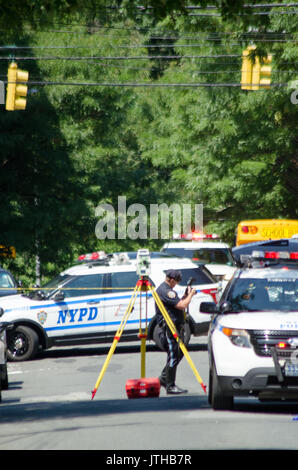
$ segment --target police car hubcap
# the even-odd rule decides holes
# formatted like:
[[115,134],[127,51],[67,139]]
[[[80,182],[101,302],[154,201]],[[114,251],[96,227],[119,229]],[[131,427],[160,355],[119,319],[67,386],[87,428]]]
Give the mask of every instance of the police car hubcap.
[[24,347],[24,343],[22,339],[20,338],[19,338],[15,340],[14,347],[16,350],[20,350]]

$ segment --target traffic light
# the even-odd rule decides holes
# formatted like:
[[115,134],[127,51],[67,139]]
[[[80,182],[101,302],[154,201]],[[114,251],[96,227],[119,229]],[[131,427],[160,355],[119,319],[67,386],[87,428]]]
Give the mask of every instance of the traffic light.
[[251,51],[256,49],[256,46],[249,46],[242,54],[241,85],[241,89],[252,90],[256,90],[264,88],[270,88],[271,78],[271,69],[272,55],[268,55],[266,59],[261,59],[256,55],[254,62],[250,56]]
[[29,75],[27,71],[18,70],[18,66],[14,61],[9,65],[8,72],[8,79],[6,101],[6,110],[12,111],[15,110],[24,110],[26,107],[26,102],[27,90],[28,87],[23,83],[28,81]]
[[252,82],[253,86],[250,89],[255,90],[266,88],[270,88],[271,78],[271,69],[272,55],[268,55],[267,58],[260,61],[259,57],[256,57],[255,62],[253,66],[252,77]]
[[256,48],[254,47],[256,46],[250,46],[245,50],[243,51],[242,56],[242,65],[241,74],[242,72],[241,79],[241,89],[251,90],[252,76],[252,70],[253,64],[250,57],[249,56],[251,50]]

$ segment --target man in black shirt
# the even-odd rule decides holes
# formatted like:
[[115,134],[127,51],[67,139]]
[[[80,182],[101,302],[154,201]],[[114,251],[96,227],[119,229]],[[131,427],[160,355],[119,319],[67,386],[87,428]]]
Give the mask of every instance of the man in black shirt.
[[[175,326],[179,335],[181,331],[185,321],[184,311],[190,303],[192,298],[196,293],[196,290],[188,287],[186,294],[180,299],[177,292],[172,289],[181,281],[181,272],[173,269],[166,271],[166,280],[158,287],[156,291]],[[160,327],[161,339],[167,352],[167,362],[165,367],[163,370],[159,379],[162,386],[166,388],[168,394],[177,394],[186,393],[187,390],[182,389],[175,384],[177,366],[183,357],[183,354],[176,339],[173,336],[169,328],[165,322],[162,314],[155,303],[157,317],[157,321]]]

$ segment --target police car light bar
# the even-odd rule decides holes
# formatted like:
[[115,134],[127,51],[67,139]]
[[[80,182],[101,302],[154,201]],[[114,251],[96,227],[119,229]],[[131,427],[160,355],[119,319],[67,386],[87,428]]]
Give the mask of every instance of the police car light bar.
[[190,233],[184,234],[180,234],[174,233],[172,238],[174,239],[181,240],[191,240],[210,239],[216,239],[220,238],[219,235],[215,234],[203,234],[199,232],[192,232]]
[[103,251],[99,251],[97,252],[90,253],[86,254],[83,254],[78,257],[78,261],[94,261],[107,258],[107,256],[105,252]]
[[266,252],[256,250],[252,252],[252,258],[265,259],[275,259],[294,260],[298,260],[298,252],[291,252],[291,253],[283,251],[270,251]]

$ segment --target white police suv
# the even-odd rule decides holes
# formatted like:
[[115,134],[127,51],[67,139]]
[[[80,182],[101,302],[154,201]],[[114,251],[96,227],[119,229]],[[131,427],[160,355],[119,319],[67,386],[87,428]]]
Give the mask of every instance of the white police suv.
[[291,253],[259,252],[252,255],[247,267],[239,269],[227,286],[218,304],[202,303],[199,310],[209,313],[213,311],[214,316],[211,322],[208,337],[208,346],[210,371],[209,384],[209,401],[214,409],[232,409],[235,396],[255,396],[262,400],[275,398],[290,399],[298,399],[298,253]]
[[[118,328],[125,313],[134,288],[139,278],[136,271],[136,262],[124,258],[120,255],[116,258],[103,256],[100,260],[99,253],[81,257],[82,263],[69,268],[43,287],[27,295],[16,295],[0,298],[0,306],[3,310],[3,320],[13,322],[15,328],[7,332],[8,360],[17,361],[32,359],[40,350],[56,346],[110,342]],[[193,277],[193,285],[199,293],[193,298],[189,312],[188,333],[196,335],[207,332],[211,316],[207,317],[199,311],[201,301],[218,300],[218,284],[205,267],[199,267],[187,259],[160,258],[151,260],[151,272],[150,277],[152,285],[157,287],[164,279],[166,270],[172,268],[182,270],[182,281],[177,290],[178,294],[184,293],[188,280]],[[136,340],[139,331],[140,315],[140,307],[143,311],[142,324],[148,323],[148,337],[153,339],[156,326],[154,300],[148,291],[148,308],[147,319],[144,318],[145,299],[142,306],[137,298],[122,336],[123,340]]]

